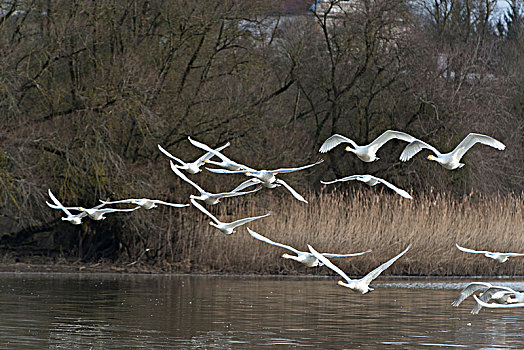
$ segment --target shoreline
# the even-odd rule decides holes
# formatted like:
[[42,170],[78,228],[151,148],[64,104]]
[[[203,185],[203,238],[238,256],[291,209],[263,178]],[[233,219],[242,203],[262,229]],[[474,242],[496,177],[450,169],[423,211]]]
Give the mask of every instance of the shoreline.
[[[44,275],[48,274],[61,275],[93,275],[97,274],[110,276],[111,275],[122,276],[126,275],[143,276],[180,276],[203,277],[226,278],[259,279],[312,279],[327,279],[338,278],[333,274],[262,274],[246,273],[194,272],[190,273],[184,272],[167,272],[157,268],[152,268],[147,270],[145,265],[139,266],[143,268],[131,268],[112,264],[102,263],[80,264],[35,264],[18,262],[16,263],[0,263],[0,275],[17,274],[33,274]],[[516,276],[502,275],[498,276],[494,275],[477,276],[459,275],[386,275],[380,276],[380,280],[392,281],[393,280],[484,280],[488,279],[497,280],[524,280],[524,275],[514,275]]]

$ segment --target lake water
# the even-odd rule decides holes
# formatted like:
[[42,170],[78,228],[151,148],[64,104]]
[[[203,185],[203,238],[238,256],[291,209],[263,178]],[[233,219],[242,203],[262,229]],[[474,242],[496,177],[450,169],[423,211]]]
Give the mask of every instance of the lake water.
[[[524,308],[506,309],[482,309],[478,315],[469,314],[474,301],[468,299],[457,309],[449,304],[468,281],[386,280],[382,278],[375,284],[376,290],[366,295],[356,294],[336,284],[337,278],[316,278],[310,279],[201,276],[84,274],[50,274],[2,273],[0,277],[0,349],[205,349],[291,348],[353,349],[358,348],[473,348],[478,349],[509,348],[524,349]],[[524,291],[524,282],[496,282]]]

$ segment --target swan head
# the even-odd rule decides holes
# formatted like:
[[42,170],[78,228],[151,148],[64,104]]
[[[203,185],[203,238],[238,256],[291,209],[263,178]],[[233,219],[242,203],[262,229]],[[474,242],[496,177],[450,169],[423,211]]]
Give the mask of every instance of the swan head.
[[353,152],[354,154],[355,150],[356,149],[353,149],[349,146],[348,146],[344,149],[349,152]]
[[345,282],[341,280],[340,280],[336,283],[339,285],[344,287],[348,287],[349,289],[349,285]]
[[290,255],[286,253],[285,253],[280,257],[287,259],[291,259],[291,255]]
[[431,155],[428,155],[426,159],[435,161],[437,160],[437,156],[436,158],[433,154],[429,154]]

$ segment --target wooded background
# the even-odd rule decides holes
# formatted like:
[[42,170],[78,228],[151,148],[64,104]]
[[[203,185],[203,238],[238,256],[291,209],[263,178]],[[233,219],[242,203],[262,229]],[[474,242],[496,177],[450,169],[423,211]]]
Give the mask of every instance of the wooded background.
[[[328,1],[314,11],[309,2],[265,1],[26,0],[5,0],[0,5],[0,250],[8,259],[26,255],[134,261],[152,246],[153,232],[168,232],[148,254],[152,260],[177,261],[177,240],[184,240],[181,223],[201,214],[192,208],[145,210],[111,216],[101,222],[88,221],[79,227],[62,222],[59,213],[46,206],[48,188],[66,205],[95,206],[99,199],[151,198],[183,203],[193,189],[172,174],[166,157],[157,150],[158,144],[183,160],[194,160],[203,153],[188,143],[187,135],[214,147],[231,141],[224,154],[251,167],[267,169],[305,165],[324,157],[326,162],[309,170],[284,176],[287,182],[313,202],[323,187],[319,182],[353,174],[367,173],[380,176],[417,196],[438,192],[459,199],[466,195],[498,196],[521,195],[524,185],[524,29],[522,1],[509,1],[505,11],[496,11],[495,0],[454,0],[414,1],[386,0]],[[418,155],[405,164],[398,160],[405,143],[392,141],[379,151],[377,163],[365,163],[339,147],[323,156],[317,152],[324,139],[337,132],[363,144],[368,143],[387,129],[403,130],[447,153],[471,131],[491,135],[508,146],[503,152],[482,145],[474,147],[464,158],[465,167],[450,172]],[[244,178],[215,175],[205,171],[190,178],[210,191],[232,190]],[[268,201],[294,201],[284,190],[261,194]],[[339,190],[358,185],[351,183],[333,187]]]

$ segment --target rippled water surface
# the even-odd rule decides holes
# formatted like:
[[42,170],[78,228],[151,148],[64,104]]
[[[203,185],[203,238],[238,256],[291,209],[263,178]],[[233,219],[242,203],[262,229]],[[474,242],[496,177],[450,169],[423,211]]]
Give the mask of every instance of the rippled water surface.
[[[125,349],[134,348],[157,349],[235,349],[266,348],[277,345],[281,348],[306,348],[341,349],[368,348],[419,348],[450,347],[483,349],[502,348],[524,349],[524,308],[498,310],[485,308],[476,316],[469,314],[474,301],[468,299],[457,309],[449,305],[466,282],[397,280],[389,281],[383,279],[375,284],[376,290],[366,295],[356,294],[336,284],[336,279],[254,278],[208,276],[172,276],[81,274],[0,274],[0,349]],[[524,291],[524,282],[496,282]]]

